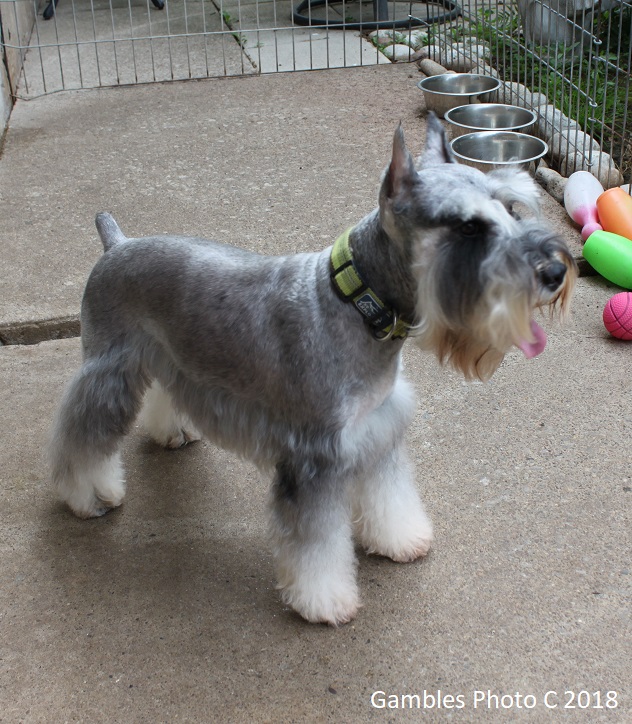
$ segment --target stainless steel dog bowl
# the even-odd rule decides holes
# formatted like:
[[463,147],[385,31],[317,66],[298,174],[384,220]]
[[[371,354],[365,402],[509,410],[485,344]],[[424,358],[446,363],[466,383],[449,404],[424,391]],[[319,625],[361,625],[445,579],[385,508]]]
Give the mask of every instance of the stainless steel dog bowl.
[[540,139],[526,134],[506,131],[482,131],[459,136],[451,141],[451,147],[457,159],[461,162],[479,169],[485,172],[495,168],[505,167],[524,168],[534,171],[538,161],[548,152],[548,145]]
[[532,130],[537,117],[535,112],[518,106],[491,103],[489,104],[472,104],[459,106],[448,110],[445,114],[445,119],[450,125],[451,134],[453,138],[469,133],[481,131],[501,130],[528,133]]
[[500,87],[500,80],[492,77],[478,74],[463,73],[451,74],[446,73],[422,79],[417,85],[423,91],[427,109],[435,111],[441,118],[450,109],[480,100],[484,102],[489,98],[489,94]]

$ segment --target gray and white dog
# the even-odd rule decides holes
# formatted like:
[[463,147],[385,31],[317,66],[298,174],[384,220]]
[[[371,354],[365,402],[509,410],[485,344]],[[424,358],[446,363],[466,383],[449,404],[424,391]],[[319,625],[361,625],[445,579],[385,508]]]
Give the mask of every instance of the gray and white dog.
[[438,119],[429,117],[425,154],[414,164],[399,127],[394,136],[392,159],[382,178],[379,207],[323,252],[269,258],[199,238],[161,237],[126,239],[110,214],[98,214],[96,223],[105,251],[90,275],[83,300],[81,321],[84,362],[67,389],[56,420],[51,449],[53,480],[63,499],[80,518],[99,516],[121,504],[125,492],[119,445],[142,408],[145,428],[162,446],[179,447],[203,435],[248,458],[273,475],[271,510],[273,547],[282,599],[308,621],[338,625],[353,619],[359,606],[353,538],[369,553],[408,563],[428,553],[433,532],[419,497],[403,439],[414,413],[413,391],[402,375],[402,347],[407,336],[469,377],[489,378],[514,344],[530,358],[542,350],[547,336],[531,317],[538,308],[566,310],[576,274],[574,262],[562,239],[535,220],[521,220],[512,208],[517,202],[537,209],[537,188],[527,173],[498,171],[487,174],[455,163]]

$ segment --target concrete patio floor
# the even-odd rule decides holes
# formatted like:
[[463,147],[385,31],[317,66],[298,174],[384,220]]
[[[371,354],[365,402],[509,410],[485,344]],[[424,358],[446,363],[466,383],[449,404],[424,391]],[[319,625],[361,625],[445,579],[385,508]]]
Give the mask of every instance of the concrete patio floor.
[[[359,577],[364,606],[355,622],[338,629],[307,625],[279,603],[266,533],[267,482],[253,467],[205,442],[172,453],[156,448],[137,427],[124,446],[129,490],[122,508],[96,521],[75,520],[55,499],[42,458],[52,415],[64,385],[81,359],[77,338],[0,346],[1,414],[5,422],[0,462],[0,722],[353,722],[372,721],[487,722],[629,722],[632,718],[631,516],[632,490],[629,444],[632,416],[629,345],[609,338],[600,321],[603,304],[618,290],[596,277],[579,280],[572,317],[564,326],[546,323],[550,341],[544,354],[530,362],[512,352],[489,384],[468,384],[410,346],[405,355],[408,374],[418,392],[419,407],[408,439],[423,496],[436,528],[435,548],[425,561],[405,566],[360,554]],[[426,130],[415,66],[370,67],[65,93],[16,104],[0,160],[1,228],[0,339],[32,342],[74,330],[85,277],[101,252],[92,221],[97,210],[111,210],[128,235],[174,232],[209,236],[261,252],[278,253],[321,249],[374,206],[379,176],[388,159],[393,129],[401,119],[411,149],[420,152]],[[545,215],[579,252],[579,235],[558,205],[546,198]]]

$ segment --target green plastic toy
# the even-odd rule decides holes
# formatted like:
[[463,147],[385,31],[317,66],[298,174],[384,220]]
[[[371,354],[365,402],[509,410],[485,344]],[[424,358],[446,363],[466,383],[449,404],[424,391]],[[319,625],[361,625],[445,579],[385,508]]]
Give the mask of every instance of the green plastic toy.
[[595,270],[607,280],[627,290],[632,290],[632,240],[610,232],[599,230],[592,233],[588,238],[583,247],[583,256]]

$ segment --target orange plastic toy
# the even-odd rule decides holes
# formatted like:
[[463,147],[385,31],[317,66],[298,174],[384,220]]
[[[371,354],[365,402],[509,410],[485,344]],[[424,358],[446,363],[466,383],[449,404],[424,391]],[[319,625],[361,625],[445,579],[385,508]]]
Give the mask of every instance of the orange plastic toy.
[[598,197],[596,202],[600,224],[605,231],[617,234],[626,238],[632,240],[632,197],[621,188],[617,187],[606,191]]

